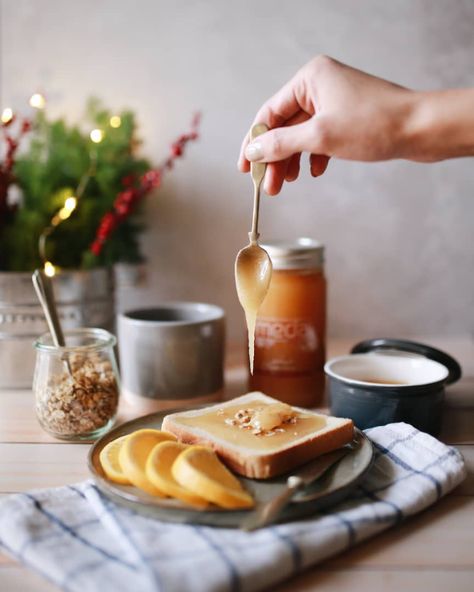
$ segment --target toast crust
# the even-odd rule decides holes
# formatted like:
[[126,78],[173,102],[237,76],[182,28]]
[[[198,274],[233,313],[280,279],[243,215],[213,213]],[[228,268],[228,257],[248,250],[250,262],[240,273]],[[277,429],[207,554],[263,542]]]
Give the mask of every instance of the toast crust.
[[[244,405],[253,402],[269,404],[278,402],[262,393],[250,393],[238,398],[198,410],[174,413],[166,416],[163,421],[162,429],[172,433],[183,443],[205,445],[211,447],[232,470],[245,477],[256,479],[267,479],[284,473],[321,455],[341,447],[350,442],[353,438],[354,428],[352,420],[336,418],[326,416],[329,425],[301,438],[289,439],[285,445],[273,451],[262,451],[254,450],[229,442],[210,433],[200,427],[196,420],[196,426],[180,423],[180,418],[187,418],[196,417],[216,411],[229,406]],[[322,414],[314,413],[297,407],[293,407],[296,413],[321,417]]]

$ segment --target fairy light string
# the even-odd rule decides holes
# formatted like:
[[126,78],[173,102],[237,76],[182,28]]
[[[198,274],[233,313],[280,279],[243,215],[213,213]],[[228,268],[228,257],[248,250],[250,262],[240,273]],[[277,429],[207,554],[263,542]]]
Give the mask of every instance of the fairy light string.
[[[192,119],[189,132],[178,136],[170,147],[168,155],[159,166],[146,172],[138,178],[126,177],[122,179],[123,190],[118,193],[112,207],[100,220],[94,239],[88,248],[92,254],[99,258],[106,243],[117,228],[133,211],[146,195],[161,185],[163,174],[173,168],[175,161],[182,156],[188,143],[197,140],[199,136],[200,113],[196,113]],[[47,256],[48,240],[58,226],[70,218],[77,209],[90,181],[96,173],[98,150],[98,146],[103,140],[107,132],[99,128],[90,130],[89,136],[91,143],[89,154],[89,166],[81,177],[75,190],[65,196],[63,205],[56,211],[38,238],[38,252],[45,274],[52,277],[60,270]],[[6,156],[4,163],[0,162],[0,225],[6,218],[9,206],[7,200],[8,187],[14,180],[13,176],[14,156],[22,136],[32,128],[32,119],[21,118],[9,107],[5,107],[0,114],[0,129],[6,140]],[[46,106],[46,99],[41,93],[35,92],[29,99],[29,106],[36,111],[44,110]],[[111,115],[107,123],[111,133],[122,125],[121,115]],[[19,129],[15,137],[12,132],[13,128]]]
[[[74,193],[66,198],[64,204],[55,214],[48,225],[39,236],[38,245],[38,250],[45,274],[51,277],[55,275],[58,269],[52,262],[48,260],[46,247],[47,245],[47,240],[51,235],[57,226],[70,217],[76,208],[86,189],[89,182],[94,175],[96,170],[97,158],[97,150],[95,145],[89,152],[89,166],[86,172],[82,176]],[[100,129],[93,129],[90,133],[90,138],[94,145],[100,144],[104,137],[104,132]]]
[[[17,119],[16,115],[10,107],[5,107],[0,116],[1,128],[6,141],[7,146],[4,164],[0,166],[0,218],[3,218],[4,214],[8,212],[7,194],[9,185],[14,181],[13,169],[14,163],[14,157],[19,145],[22,136],[28,132],[32,127],[32,123],[30,119],[24,118],[20,121],[19,130],[15,139],[9,129],[11,128]],[[76,197],[70,196],[65,201],[64,205],[55,215],[52,219],[50,224],[39,237],[39,247],[40,253],[45,254],[46,244],[46,239],[55,227],[63,220],[67,219],[75,208],[77,203]],[[34,109],[39,111],[44,109],[46,105],[45,97],[40,93],[36,92],[29,98],[29,105]],[[42,260],[45,271],[49,276],[54,275],[54,267],[43,255]]]

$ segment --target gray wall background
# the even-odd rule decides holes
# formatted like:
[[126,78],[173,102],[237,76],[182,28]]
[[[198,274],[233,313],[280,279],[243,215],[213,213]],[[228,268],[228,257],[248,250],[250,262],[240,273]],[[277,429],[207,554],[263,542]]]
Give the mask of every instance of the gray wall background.
[[[470,0],[298,0],[270,0],[227,2],[216,0],[80,0],[1,0],[0,105],[20,107],[37,88],[48,96],[50,112],[79,119],[86,97],[94,93],[115,109],[129,107],[137,111],[146,155],[158,163],[171,140],[185,128],[194,109],[203,110],[202,138],[167,177],[162,189],[147,203],[146,216],[149,227],[143,243],[149,262],[147,287],[128,292],[122,306],[154,303],[166,299],[196,299],[218,303],[226,308],[231,338],[244,337],[243,319],[234,290],[233,265],[236,252],[244,245],[250,224],[252,195],[250,179],[235,170],[240,141],[260,104],[286,81],[296,69],[317,53],[324,53],[388,79],[423,90],[474,85],[474,2]],[[297,183],[286,186],[279,198],[265,198],[261,215],[263,238],[305,236],[319,238],[327,246],[327,273],[329,280],[329,328],[332,335],[472,334],[474,327],[474,170],[472,158],[429,165],[400,162],[365,164],[332,161],[325,177],[313,181],[306,169]]]

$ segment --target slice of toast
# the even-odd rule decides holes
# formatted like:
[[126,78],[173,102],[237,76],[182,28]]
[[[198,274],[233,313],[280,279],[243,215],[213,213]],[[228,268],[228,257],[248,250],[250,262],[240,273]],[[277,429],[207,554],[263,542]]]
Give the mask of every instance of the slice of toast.
[[212,447],[225,463],[237,473],[249,478],[266,479],[286,472],[318,456],[343,446],[353,440],[353,420],[328,416],[297,407],[291,407],[259,392],[252,392],[237,398],[208,407],[195,410],[180,412],[167,415],[163,421],[162,430],[173,433],[181,442],[192,444],[200,444]]

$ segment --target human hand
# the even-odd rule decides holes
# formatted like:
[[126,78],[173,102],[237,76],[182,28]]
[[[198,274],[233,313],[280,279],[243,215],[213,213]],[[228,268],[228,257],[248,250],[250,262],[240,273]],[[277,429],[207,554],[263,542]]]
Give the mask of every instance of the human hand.
[[404,129],[414,101],[415,92],[350,67],[326,56],[317,56],[297,72],[295,76],[261,107],[254,119],[254,123],[264,123],[271,129],[249,144],[248,133],[242,144],[238,166],[243,173],[251,170],[249,161],[268,162],[263,190],[270,195],[278,194],[285,180],[289,182],[296,180],[299,174],[301,152],[310,152],[310,172],[315,178],[325,172],[330,157],[362,161],[378,161],[407,156],[404,141]]

